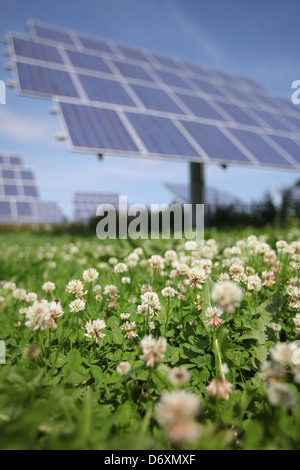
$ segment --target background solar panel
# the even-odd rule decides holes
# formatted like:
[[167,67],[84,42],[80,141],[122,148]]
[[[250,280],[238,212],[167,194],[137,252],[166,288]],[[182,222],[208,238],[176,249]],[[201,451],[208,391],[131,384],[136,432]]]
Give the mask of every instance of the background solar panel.
[[74,208],[74,213],[75,219],[83,222],[87,223],[91,218],[96,217],[96,212],[99,205],[104,204],[109,204],[115,207],[118,212],[119,208],[119,195],[114,193],[79,193],[75,193],[73,202]]
[[[231,206],[240,207],[244,207],[245,205],[241,200],[229,192],[225,191],[221,191],[215,188],[211,187],[206,187],[205,192],[205,205],[208,206],[210,210],[214,210],[218,207],[227,207]],[[178,184],[166,183],[165,186],[182,202],[186,204],[191,203],[190,186],[183,184]]]
[[[24,167],[22,158],[17,156],[11,156],[7,155],[0,155],[0,224],[24,224],[59,223],[63,222],[63,216],[58,206],[54,204],[56,208],[56,215],[54,214],[53,203],[49,203],[39,200],[39,193],[36,181],[33,172]],[[52,208],[52,212],[49,212],[49,207]]]
[[[288,102],[275,96],[250,79],[222,71],[126,46],[36,22],[31,22],[31,29],[35,37],[30,39],[12,35],[12,57],[16,64],[17,80],[20,92],[36,96],[51,97],[62,103],[59,107],[73,149],[79,151],[106,152],[131,152],[146,155],[181,157],[189,161],[203,161],[206,152],[207,161],[226,163],[234,162],[239,164],[300,169],[299,156],[289,155],[296,150],[287,142],[300,139],[300,112]],[[266,137],[280,136],[286,138],[287,147],[283,149],[286,158],[264,139],[259,136],[258,127]],[[163,137],[157,126],[159,119],[165,119],[167,137]],[[131,115],[134,126],[130,129],[125,115]],[[154,127],[145,126],[146,114]],[[66,109],[65,99],[69,98],[70,109]],[[173,124],[182,120],[183,128]],[[227,128],[229,132],[220,132],[221,128]]]

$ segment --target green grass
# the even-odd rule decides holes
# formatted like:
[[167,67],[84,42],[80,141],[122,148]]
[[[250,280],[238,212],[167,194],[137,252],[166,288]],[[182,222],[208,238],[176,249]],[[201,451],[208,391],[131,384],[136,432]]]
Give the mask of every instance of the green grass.
[[[32,304],[14,298],[13,292],[4,288],[4,281],[0,286],[0,295],[5,301],[0,308],[0,339],[6,344],[6,365],[0,365],[0,449],[7,449],[289,449],[298,449],[300,444],[300,389],[294,378],[292,362],[286,365],[284,377],[265,383],[260,374],[261,364],[270,359],[269,351],[277,342],[288,343],[298,340],[294,320],[298,310],[291,306],[286,289],[288,281],[298,275],[295,253],[276,253],[281,266],[271,287],[263,286],[256,295],[250,295],[242,281],[243,299],[233,314],[225,311],[222,317],[224,323],[215,331],[206,324],[206,309],[216,305],[211,298],[211,293],[220,273],[229,273],[228,258],[239,257],[245,267],[250,265],[262,279],[262,272],[273,268],[264,261],[264,254],[253,254],[247,242],[240,254],[225,255],[224,248],[234,246],[238,240],[245,240],[254,230],[210,232],[204,238],[215,238],[219,250],[213,255],[212,268],[201,288],[192,289],[188,284],[183,296],[167,299],[160,294],[167,284],[178,290],[178,282],[190,279],[186,275],[179,277],[170,276],[174,267],[165,262],[164,275],[154,269],[146,262],[154,253],[163,257],[166,250],[175,250],[178,256],[187,256],[186,263],[191,264],[191,253],[184,253],[184,243],[176,241],[99,241],[96,237],[76,238],[67,235],[59,237],[34,233],[0,233],[0,280],[14,283],[18,287],[37,294],[38,301],[59,299],[65,314],[56,320],[57,329],[36,330],[25,325],[25,315],[18,312]],[[200,411],[194,419],[201,426],[197,439],[190,443],[171,443],[167,429],[158,418],[156,408],[162,394],[178,389],[169,381],[169,371],[175,367],[183,367],[190,372],[190,381],[179,387],[196,395],[201,401]],[[166,336],[168,343],[162,363],[148,368],[142,358],[141,341],[145,335]],[[153,319],[156,328],[150,331],[143,316],[135,312],[141,301],[141,287],[150,283],[159,297],[161,309]],[[225,378],[234,386],[229,397],[222,399],[210,397],[206,389],[213,378],[220,375],[221,363],[226,363],[229,371]],[[65,290],[68,282],[73,279],[82,281],[86,291],[86,308],[77,314],[70,312],[69,305],[76,298]],[[256,236],[266,235],[266,242],[276,251],[276,240],[284,239],[289,244],[299,239],[300,229],[255,231]],[[296,402],[285,407],[283,401],[275,406],[267,393],[269,387],[274,387],[275,382],[288,387]],[[144,249],[136,267],[129,267],[125,274],[115,274],[111,257],[122,263],[138,246]],[[85,335],[84,323],[97,319],[106,321],[105,337],[97,342]],[[125,339],[120,313],[130,313],[130,320],[136,323],[137,338]],[[119,292],[116,307],[109,307],[109,297],[102,292],[107,285],[117,285]],[[96,268],[100,277],[92,285],[82,280],[83,270]],[[26,358],[23,350],[29,346],[36,346],[41,352],[35,359]],[[121,361],[128,361],[132,367],[126,375],[121,375],[115,370]],[[49,295],[41,288],[46,281],[53,281],[57,288]],[[95,284],[102,286],[101,295],[97,299],[92,290]],[[120,282],[123,275],[131,278],[130,285]],[[279,334],[272,329],[273,321],[281,326]],[[193,254],[193,262],[204,256]],[[196,305],[199,300],[201,309]]]

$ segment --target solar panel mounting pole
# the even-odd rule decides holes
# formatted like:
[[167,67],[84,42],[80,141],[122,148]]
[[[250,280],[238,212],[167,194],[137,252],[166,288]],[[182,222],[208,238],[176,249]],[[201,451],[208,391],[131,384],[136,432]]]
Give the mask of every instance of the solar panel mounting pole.
[[204,164],[202,163],[190,162],[190,197],[192,206],[193,214],[192,220],[194,228],[196,225],[196,204],[205,204],[205,191]]

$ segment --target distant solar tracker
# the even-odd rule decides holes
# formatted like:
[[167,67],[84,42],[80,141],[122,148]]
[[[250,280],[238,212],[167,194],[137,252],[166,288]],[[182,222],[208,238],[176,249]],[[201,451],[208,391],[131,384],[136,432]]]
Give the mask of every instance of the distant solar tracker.
[[10,55],[15,65],[14,70],[18,91],[22,94],[55,100],[68,142],[71,150],[85,153],[127,155],[176,159],[192,162],[231,164],[292,170],[300,170],[300,112],[287,101],[277,97],[253,81],[240,76],[123,45],[34,21],[29,24],[31,33],[29,38],[14,34],[9,35]]
[[36,180],[33,171],[24,167],[23,161],[21,157],[4,153],[0,155],[0,224],[25,224],[60,223],[64,220],[60,210],[56,205],[56,212],[54,208],[50,211],[49,203],[40,201],[39,196],[39,192]]
[[118,212],[119,206],[119,195],[114,193],[84,193],[76,192],[73,200],[74,208],[74,212],[75,220],[87,223],[91,218],[96,217],[96,212],[99,205],[105,204],[109,204],[114,206]]
[[[231,206],[240,207],[245,206],[245,203],[231,193],[226,191],[222,191],[212,187],[207,187],[205,197],[206,204],[210,209],[214,210],[218,207],[222,208]],[[187,204],[191,203],[190,186],[183,184],[178,184],[166,183],[165,185],[174,195],[180,199],[182,203]]]

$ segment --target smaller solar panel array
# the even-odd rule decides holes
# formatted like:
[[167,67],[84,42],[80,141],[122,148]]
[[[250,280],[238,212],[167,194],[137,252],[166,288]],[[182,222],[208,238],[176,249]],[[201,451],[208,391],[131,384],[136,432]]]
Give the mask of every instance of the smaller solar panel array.
[[277,97],[253,81],[243,77],[185,61],[134,48],[33,21],[30,25],[31,34],[29,38],[14,34],[10,36],[11,56],[15,65],[15,75],[19,91],[23,94],[53,99],[57,102],[58,109],[71,150],[83,152],[178,159],[188,161],[234,164],[259,167],[268,167],[291,170],[300,168],[300,111],[289,102]]
[[64,220],[60,208],[56,205],[56,210],[48,211],[54,205],[51,203],[39,201],[39,192],[37,183],[33,171],[24,166],[22,158],[18,156],[4,153],[0,155],[0,224],[19,224],[60,223]]
[[[215,209],[220,208],[224,208],[232,206],[240,208],[246,205],[240,199],[229,192],[225,191],[222,191],[212,187],[207,187],[205,191],[205,206],[214,211]],[[175,196],[179,198],[182,203],[186,204],[190,204],[191,202],[190,188],[189,185],[182,184],[178,184],[166,183],[165,185]]]
[[119,195],[114,193],[86,193],[76,192],[74,198],[73,202],[74,208],[74,212],[75,220],[80,221],[84,223],[88,223],[90,219],[96,217],[96,212],[99,205],[105,204],[109,204],[115,207],[116,211],[120,210],[119,209]]

